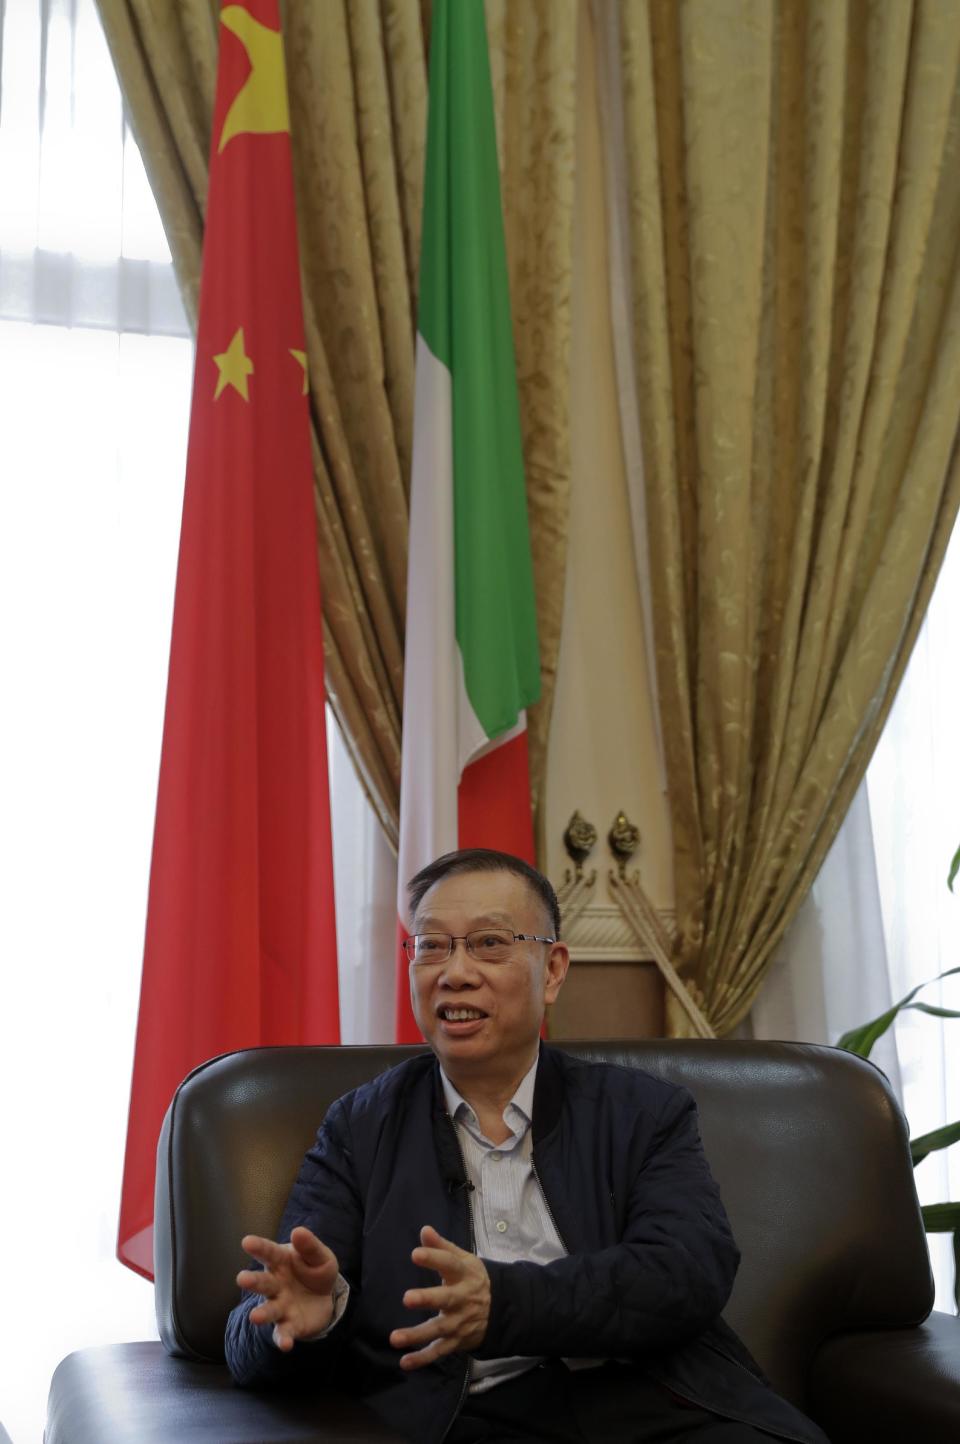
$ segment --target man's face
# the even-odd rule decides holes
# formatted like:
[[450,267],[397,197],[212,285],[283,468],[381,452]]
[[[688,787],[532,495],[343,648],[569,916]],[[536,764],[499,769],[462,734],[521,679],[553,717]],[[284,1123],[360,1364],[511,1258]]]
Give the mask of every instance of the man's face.
[[[460,941],[444,964],[413,964],[410,971],[413,1010],[427,1040],[448,1072],[496,1077],[515,1072],[533,1060],[546,1003],[555,1001],[570,961],[565,944],[517,942],[505,961],[491,964],[476,961]],[[461,937],[484,927],[552,937],[553,930],[541,901],[523,879],[509,872],[462,872],[445,877],[428,890],[419,904],[413,926],[415,933],[436,932]],[[464,1020],[450,1015],[466,1008],[471,1014]]]

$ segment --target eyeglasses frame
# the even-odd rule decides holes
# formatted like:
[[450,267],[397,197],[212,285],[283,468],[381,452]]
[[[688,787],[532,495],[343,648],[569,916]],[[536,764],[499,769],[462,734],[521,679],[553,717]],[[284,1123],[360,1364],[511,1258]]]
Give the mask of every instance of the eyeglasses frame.
[[430,959],[432,965],[437,966],[447,962],[456,952],[455,944],[460,941],[464,942],[466,952],[474,961],[482,965],[490,961],[475,957],[467,939],[476,934],[486,931],[511,933],[514,944],[521,941],[533,941],[552,945],[559,940],[555,938],[514,932],[506,928],[476,928],[466,935],[452,935],[439,932],[427,932],[423,934],[413,934],[403,938],[401,945],[411,966],[423,966],[430,965],[425,961],[411,957],[407,947],[408,943],[414,944],[418,936],[448,937],[450,941],[450,948],[444,959]]

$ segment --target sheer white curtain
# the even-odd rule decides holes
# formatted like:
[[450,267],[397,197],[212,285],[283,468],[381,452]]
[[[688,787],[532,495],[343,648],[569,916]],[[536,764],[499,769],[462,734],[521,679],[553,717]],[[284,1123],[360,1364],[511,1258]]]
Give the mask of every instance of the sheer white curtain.
[[374,813],[362,793],[351,759],[328,707],[328,734],[339,967],[341,1042],[349,1044],[394,1042],[397,864]]
[[188,334],[163,234],[136,145],[125,123],[120,96],[93,0],[8,0],[1,6],[3,67],[0,88],[0,313],[5,319],[182,336]]
[[[865,784],[858,791],[835,842],[809,894],[782,943],[764,986],[750,1013],[753,1036],[834,1044],[843,1033],[890,1008],[892,997],[867,789]],[[893,1032],[877,1042],[871,1057],[889,1078],[897,1095],[902,1099],[900,1065]]]
[[[152,1287],[117,1263],[114,1254],[182,495],[192,351],[159,219],[123,109],[93,0],[3,0],[0,94],[0,657],[5,695],[0,714],[0,914],[3,918],[3,1042],[0,1051],[0,1231],[11,1263],[30,1257],[31,1282],[0,1315],[0,1420],[16,1444],[40,1444],[49,1377],[61,1356],[89,1344],[155,1336]],[[382,988],[364,960],[382,957],[391,972],[393,940],[376,942],[380,919],[370,886],[380,878],[393,929],[392,861],[332,727],[334,821],[346,1040],[383,1038]]]
[[[948,891],[945,877],[960,839],[960,677],[957,636],[960,613],[960,534],[954,533],[919,640],[867,777],[892,993],[898,1000],[916,984],[960,963],[960,895]],[[960,1020],[942,1020],[910,1010],[902,1015],[895,1032],[903,1079],[904,1107],[914,1135],[960,1119]],[[960,1146],[930,1155],[917,1169],[918,1192],[923,1203],[960,1199]],[[953,1256],[950,1235],[932,1235],[930,1241],[938,1288],[938,1308],[953,1312]],[[960,1011],[960,978],[955,977],[925,991],[924,1000]]]
[[[753,1035],[834,1043],[844,1031],[879,1014],[918,984],[960,963],[960,899],[945,887],[949,862],[960,840],[960,675],[957,665],[956,625],[960,612],[960,539],[953,537],[923,628],[868,774],[820,874],[785,940],[749,1021]],[[900,1099],[914,1136],[960,1118],[960,1021],[941,1020],[909,1010],[874,1048],[872,1058],[887,1073]],[[915,1174],[922,1203],[960,1199],[960,1148],[929,1155]],[[929,1240],[937,1292],[936,1308],[953,1313],[954,1264],[950,1235],[930,1235]],[[960,1010],[960,980],[954,978],[925,992],[925,1000]]]
[[0,1316],[0,1355],[5,1361],[0,1412],[16,1444],[39,1444],[46,1388],[57,1359],[83,1344],[154,1335],[152,1289],[113,1260],[164,687],[162,656],[169,627],[190,358],[188,341],[0,321],[0,467],[3,477],[0,529],[0,651],[6,698],[0,717],[0,883],[4,924],[3,1046],[0,1052],[0,1145],[3,1161],[0,1225],[10,1261],[30,1256],[31,1283]]
[[[60,1357],[83,1344],[154,1335],[152,1289],[114,1261],[114,1247],[165,679],[162,658],[167,645],[181,501],[191,350],[161,230],[131,138],[92,0],[41,5],[35,0],[5,0],[0,97],[0,638],[6,704],[0,711],[0,793],[3,799],[0,868],[4,930],[4,1036],[0,1059],[0,1146],[3,1152],[0,1228],[10,1260],[30,1254],[35,1278],[0,1319],[0,1355],[5,1361],[0,1416],[16,1444],[39,1444],[49,1376]],[[164,335],[146,335],[153,312],[161,314]],[[123,329],[135,309],[140,333]]]

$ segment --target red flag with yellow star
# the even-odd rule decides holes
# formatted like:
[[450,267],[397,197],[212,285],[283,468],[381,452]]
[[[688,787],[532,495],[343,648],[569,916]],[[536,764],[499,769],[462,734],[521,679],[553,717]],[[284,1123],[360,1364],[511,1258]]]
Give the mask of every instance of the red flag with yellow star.
[[225,4],[220,14],[220,56],[214,115],[190,434],[118,1245],[120,1261],[151,1278],[155,1154],[162,1120],[175,1088],[190,1070],[213,1055],[244,1046],[336,1042],[339,1038],[337,968],[327,768],[322,634],[303,325],[286,84],[277,0]]

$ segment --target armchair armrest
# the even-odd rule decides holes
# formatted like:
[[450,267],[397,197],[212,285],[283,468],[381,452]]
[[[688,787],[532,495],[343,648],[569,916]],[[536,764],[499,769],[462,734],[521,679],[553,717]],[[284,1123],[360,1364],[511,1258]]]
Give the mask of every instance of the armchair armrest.
[[860,1444],[868,1438],[872,1444],[902,1444],[906,1439],[922,1440],[924,1444],[955,1444],[960,1438],[960,1318],[933,1312],[923,1324],[909,1329],[867,1331],[837,1335],[823,1344],[814,1359],[809,1380],[809,1410],[834,1444]]
[[401,1437],[383,1424],[362,1402],[325,1388],[323,1393],[243,1390],[234,1385],[224,1364],[202,1363],[168,1356],[158,1341],[89,1347],[67,1356],[59,1365],[51,1383],[44,1444],[184,1444],[188,1440],[195,1444],[281,1444],[402,1444]]

